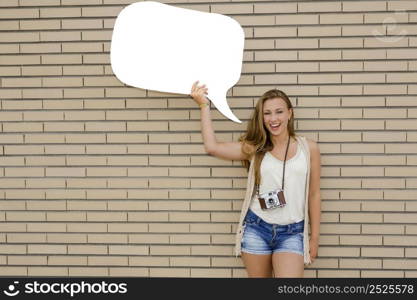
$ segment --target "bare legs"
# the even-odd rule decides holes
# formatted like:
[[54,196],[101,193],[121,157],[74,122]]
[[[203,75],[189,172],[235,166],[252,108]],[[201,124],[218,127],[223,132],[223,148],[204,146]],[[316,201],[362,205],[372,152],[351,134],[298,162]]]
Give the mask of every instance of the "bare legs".
[[251,254],[242,251],[241,253],[243,262],[249,277],[251,278],[284,277],[299,278],[304,276],[304,263],[303,256],[295,253],[283,252],[265,255]]

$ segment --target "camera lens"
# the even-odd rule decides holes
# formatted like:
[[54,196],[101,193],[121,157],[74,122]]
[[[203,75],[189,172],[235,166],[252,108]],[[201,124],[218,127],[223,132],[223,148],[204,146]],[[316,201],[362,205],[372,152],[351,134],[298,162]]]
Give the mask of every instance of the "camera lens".
[[273,204],[273,198],[268,198],[268,203]]

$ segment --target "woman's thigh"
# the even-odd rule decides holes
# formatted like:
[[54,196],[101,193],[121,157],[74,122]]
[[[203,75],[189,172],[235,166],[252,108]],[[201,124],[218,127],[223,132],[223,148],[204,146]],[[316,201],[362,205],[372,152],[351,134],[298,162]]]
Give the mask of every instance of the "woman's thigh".
[[288,252],[276,252],[272,254],[272,263],[275,276],[276,277],[302,278],[304,275],[304,257],[296,253]]
[[261,277],[265,278],[266,277],[272,277],[272,254],[268,254],[264,255],[260,254],[253,254],[247,253],[242,251],[241,253],[242,259],[249,277],[257,277],[257,278]]

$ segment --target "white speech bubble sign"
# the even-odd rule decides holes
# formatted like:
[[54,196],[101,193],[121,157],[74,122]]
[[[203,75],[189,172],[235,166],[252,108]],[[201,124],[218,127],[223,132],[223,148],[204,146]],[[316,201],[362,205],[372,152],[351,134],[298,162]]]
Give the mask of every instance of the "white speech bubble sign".
[[207,85],[208,91],[207,97],[224,116],[236,122],[242,123],[230,109],[226,100],[226,94],[229,89],[238,82],[241,72],[244,43],[244,31],[238,22],[231,18],[220,14],[201,12],[189,9],[180,8],[152,1],[145,1],[131,4],[124,8],[119,14],[115,22],[111,44],[110,56],[112,69],[117,78],[125,84],[139,88],[171,93],[190,94],[192,85],[196,80]]

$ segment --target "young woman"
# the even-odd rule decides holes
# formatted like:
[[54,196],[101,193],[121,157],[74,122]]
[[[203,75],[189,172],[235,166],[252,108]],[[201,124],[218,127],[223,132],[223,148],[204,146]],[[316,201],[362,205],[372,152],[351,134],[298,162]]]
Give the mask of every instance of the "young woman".
[[204,146],[207,153],[222,159],[241,160],[248,171],[246,195],[242,205],[240,220],[236,235],[235,254],[241,256],[249,277],[304,277],[304,266],[314,262],[318,251],[321,207],[320,190],[320,153],[317,143],[302,136],[296,135],[294,129],[294,114],[292,105],[288,97],[284,92],[275,89],[265,92],[259,99],[247,127],[247,131],[240,137],[238,142],[217,142],[211,122],[209,101],[205,96],[208,91],[206,85],[199,86],[196,80],[191,89],[191,96],[201,109],[201,123]]

